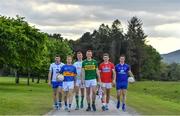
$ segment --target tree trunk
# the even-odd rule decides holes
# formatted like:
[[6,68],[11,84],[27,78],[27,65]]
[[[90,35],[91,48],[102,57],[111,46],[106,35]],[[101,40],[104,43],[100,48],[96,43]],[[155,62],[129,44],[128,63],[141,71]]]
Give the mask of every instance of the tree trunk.
[[18,69],[15,69],[14,74],[15,72],[15,83],[18,84],[19,84],[19,78]]
[[46,83],[48,83],[48,77],[46,75],[45,82]]
[[38,74],[37,79],[37,83],[41,82],[40,81],[40,76]]
[[28,72],[27,85],[30,85],[30,72]]
[[34,76],[32,76],[32,82],[34,82]]

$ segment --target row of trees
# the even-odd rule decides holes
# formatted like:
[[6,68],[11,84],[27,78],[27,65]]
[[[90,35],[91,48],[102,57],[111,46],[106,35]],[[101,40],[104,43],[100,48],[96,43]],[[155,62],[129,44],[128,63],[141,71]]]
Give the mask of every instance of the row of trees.
[[144,78],[146,79],[150,79],[157,78],[160,74],[160,65],[161,57],[159,53],[151,46],[145,44],[147,35],[143,32],[142,26],[143,24],[141,20],[136,17],[132,17],[128,22],[128,29],[126,33],[123,32],[123,28],[120,21],[119,20],[115,20],[110,28],[109,26],[104,24],[100,25],[99,29],[98,30],[94,30],[92,33],[88,32],[84,33],[81,38],[75,41],[71,40],[70,43],[73,50],[76,51],[80,50],[84,52],[84,54],[87,49],[92,49],[94,52],[94,56],[98,61],[100,63],[102,59],[102,54],[106,52],[110,54],[112,62],[117,63],[119,62],[119,58],[120,54],[125,54],[127,63],[131,64],[133,73],[135,74],[137,80],[140,80]]
[[69,46],[67,41],[63,40],[61,36],[58,34],[49,35],[45,33],[42,32],[38,29],[33,26],[30,26],[24,19],[24,17],[19,17],[13,18],[1,16],[0,19],[0,52],[1,50],[0,57],[0,63],[1,73],[4,68],[10,70],[15,73],[16,79],[16,83],[19,83],[19,75],[25,74],[28,78],[27,79],[28,86],[30,81],[30,77],[33,77],[32,82],[34,79],[34,77],[37,77],[39,83],[39,79],[43,77],[47,77],[47,74],[50,62],[54,61],[54,56],[55,54],[59,54],[61,55],[63,60],[65,59],[66,55],[71,54],[72,54],[72,51]]

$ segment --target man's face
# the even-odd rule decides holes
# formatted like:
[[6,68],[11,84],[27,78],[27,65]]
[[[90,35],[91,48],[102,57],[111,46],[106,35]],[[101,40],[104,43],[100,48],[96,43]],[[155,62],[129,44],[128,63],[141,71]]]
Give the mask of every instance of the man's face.
[[120,62],[124,62],[123,63],[125,62],[125,57],[120,57]]
[[82,60],[83,56],[80,52],[78,55],[77,53],[77,58],[78,60]]
[[103,56],[103,60],[106,62],[109,61],[109,56]]
[[86,54],[87,58],[92,58],[92,52],[87,52]]
[[71,57],[67,57],[67,63],[70,64],[72,63],[72,58]]
[[55,62],[60,62],[60,57],[55,57]]

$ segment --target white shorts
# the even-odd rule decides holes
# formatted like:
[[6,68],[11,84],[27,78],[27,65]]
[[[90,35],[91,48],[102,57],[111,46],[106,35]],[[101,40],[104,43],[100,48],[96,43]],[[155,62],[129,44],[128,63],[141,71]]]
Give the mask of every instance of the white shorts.
[[81,88],[85,88],[85,85],[81,83],[81,79],[76,79],[75,86],[77,86]]
[[90,80],[85,80],[85,86],[88,87],[97,86],[97,80],[96,79],[92,79]]
[[63,90],[65,91],[69,91],[70,89],[74,89],[74,81],[69,81],[71,82],[63,82]]
[[103,83],[102,81],[101,86],[102,87],[107,89],[111,89],[112,87],[112,83]]

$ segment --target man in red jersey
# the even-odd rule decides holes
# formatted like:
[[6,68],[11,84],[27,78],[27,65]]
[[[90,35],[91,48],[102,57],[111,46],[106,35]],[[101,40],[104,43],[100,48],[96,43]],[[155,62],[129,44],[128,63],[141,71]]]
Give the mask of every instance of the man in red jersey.
[[104,93],[103,92],[102,102],[103,106],[102,104],[102,109],[103,111],[108,110],[108,105],[110,97],[110,91],[112,87],[112,81],[114,84],[115,80],[114,80],[116,75],[115,71],[114,64],[109,61],[109,54],[105,53],[104,52],[103,57],[104,62],[103,62],[99,65],[99,69],[101,78],[101,86]]

